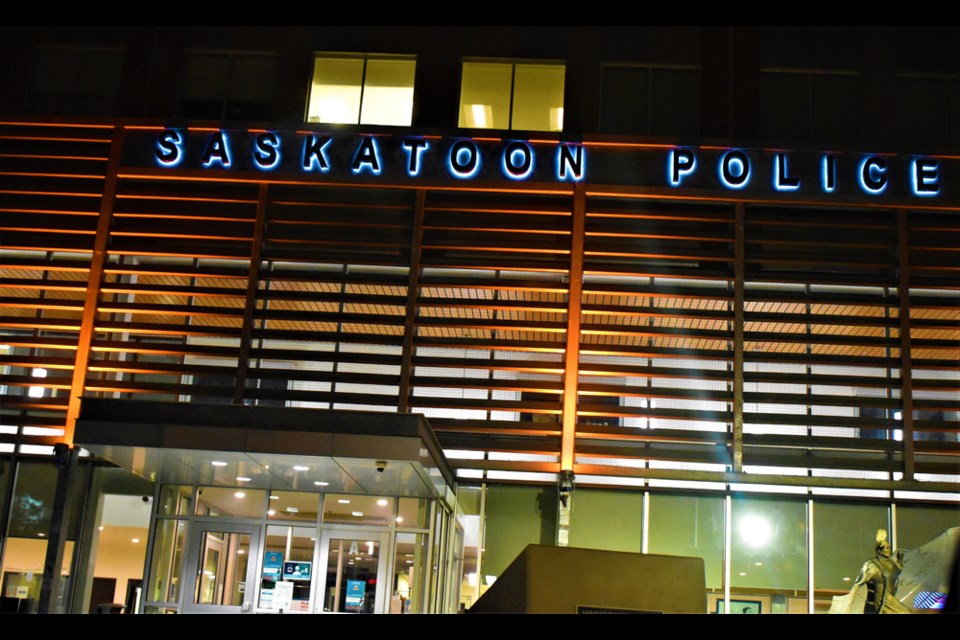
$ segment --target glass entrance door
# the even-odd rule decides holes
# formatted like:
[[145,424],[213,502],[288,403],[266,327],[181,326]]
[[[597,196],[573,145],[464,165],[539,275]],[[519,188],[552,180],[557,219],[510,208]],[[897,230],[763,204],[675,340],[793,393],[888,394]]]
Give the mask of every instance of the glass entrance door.
[[197,522],[192,527],[188,544],[188,554],[185,573],[186,583],[182,593],[183,602],[181,608],[184,613],[246,613],[251,611],[255,588],[255,567],[260,547],[260,529],[258,525],[243,525]]
[[320,567],[324,572],[322,597],[318,597],[316,610],[320,612],[339,613],[386,613],[385,593],[388,559],[387,547],[388,534],[357,531],[326,531],[322,537],[320,548]]

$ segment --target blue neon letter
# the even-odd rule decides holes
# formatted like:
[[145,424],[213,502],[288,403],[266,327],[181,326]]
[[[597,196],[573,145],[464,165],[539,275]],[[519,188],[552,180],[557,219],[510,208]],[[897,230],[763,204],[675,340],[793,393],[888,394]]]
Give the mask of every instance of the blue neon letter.
[[749,183],[750,175],[750,166],[748,157],[744,152],[737,150],[732,150],[725,153],[721,158],[719,166],[719,176],[722,183],[727,189],[740,189],[745,187]]
[[374,175],[379,175],[381,171],[378,147],[375,139],[371,136],[366,136],[362,138],[351,166],[353,174],[358,174],[362,172],[364,168],[368,168]]
[[558,144],[556,160],[557,179],[561,181],[581,181],[585,174],[585,169],[586,159],[584,150],[582,145],[562,144]]
[[780,153],[776,155],[774,175],[774,188],[778,191],[795,191],[799,189],[800,183],[799,179],[790,177],[788,167],[788,159],[785,153]]
[[408,157],[407,174],[413,178],[419,174],[421,167],[421,158],[422,152],[429,149],[429,144],[427,140],[419,139],[406,139],[401,142],[401,146]]
[[534,158],[533,151],[525,142],[514,141],[507,144],[504,149],[502,159],[502,166],[504,174],[509,178],[515,180],[523,180],[530,176],[534,167]]
[[479,151],[473,142],[466,140],[460,140],[453,144],[451,148],[448,160],[448,165],[451,172],[454,177],[464,179],[474,177],[479,170],[481,164]]
[[171,168],[179,165],[183,158],[183,136],[179,131],[173,130],[166,130],[157,136],[156,141],[155,157],[158,164],[162,166]]
[[332,139],[328,137],[320,137],[311,135],[304,138],[302,165],[303,171],[313,171],[315,166],[322,173],[327,173],[330,169],[329,163],[326,153],[326,148],[330,145]]
[[822,158],[821,170],[822,186],[824,192],[831,193],[836,189],[836,160],[835,156],[825,155]]
[[202,155],[202,165],[206,168],[212,167],[213,163],[218,163],[223,169],[229,169],[231,165],[231,161],[229,145],[229,140],[226,133],[221,130],[211,134]]
[[696,156],[693,151],[681,149],[674,149],[668,152],[667,166],[668,182],[672,187],[680,186],[683,179],[694,172],[696,168]]
[[866,192],[870,194],[877,195],[883,193],[887,186],[887,178],[885,174],[887,170],[887,164],[883,159],[875,156],[869,156],[862,161],[860,166],[859,177],[861,188]]
[[913,193],[917,196],[929,197],[938,195],[940,190],[938,169],[940,164],[935,160],[929,159],[915,159],[911,162],[912,186]]
[[257,168],[263,170],[272,170],[276,168],[280,161],[280,138],[276,133],[269,132],[258,135],[255,141],[255,146],[253,154],[254,163]]

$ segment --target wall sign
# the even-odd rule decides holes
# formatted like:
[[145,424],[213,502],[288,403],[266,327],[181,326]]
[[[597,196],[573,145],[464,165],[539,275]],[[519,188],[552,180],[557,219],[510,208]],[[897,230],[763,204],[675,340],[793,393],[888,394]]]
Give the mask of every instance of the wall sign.
[[785,150],[531,140],[372,134],[358,132],[199,130],[168,128],[157,132],[131,131],[125,148],[124,165],[174,171],[183,170],[237,173],[248,172],[277,179],[402,183],[539,182],[567,183],[585,181],[593,185],[615,185],[660,188],[680,194],[700,191],[725,192],[738,196],[781,199],[860,200],[867,202],[913,201],[917,204],[958,202],[950,186],[960,181],[960,161],[955,157],[839,151]]

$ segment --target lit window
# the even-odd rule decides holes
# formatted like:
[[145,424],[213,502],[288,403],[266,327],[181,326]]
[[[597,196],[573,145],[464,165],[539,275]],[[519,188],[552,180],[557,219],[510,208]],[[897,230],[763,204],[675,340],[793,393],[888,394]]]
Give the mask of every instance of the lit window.
[[563,104],[565,65],[561,63],[464,62],[462,73],[459,126],[466,128],[493,129],[510,129],[540,131],[561,131],[563,127]]
[[416,61],[414,57],[379,57],[356,55],[318,55],[315,60],[313,77],[308,103],[307,122],[409,126],[412,119],[415,69]]

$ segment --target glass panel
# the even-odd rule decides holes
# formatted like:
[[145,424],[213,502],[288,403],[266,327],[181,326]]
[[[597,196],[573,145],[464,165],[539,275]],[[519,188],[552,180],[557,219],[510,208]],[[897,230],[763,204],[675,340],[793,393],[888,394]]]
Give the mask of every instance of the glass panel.
[[201,539],[196,590],[194,597],[194,604],[207,605],[239,606],[242,602],[245,590],[250,540],[250,534],[206,531]]
[[864,562],[875,556],[876,533],[878,529],[888,529],[888,508],[882,505],[855,505],[817,502],[814,506],[814,563],[815,589],[849,590]]
[[[732,505],[731,583],[734,587],[805,590],[807,585],[806,574],[806,519],[804,503],[756,499],[734,499]],[[773,602],[773,613],[777,612]]]
[[317,522],[318,510],[319,494],[315,493],[280,491],[275,491],[271,493],[267,514],[269,520],[290,520],[308,522]]
[[697,69],[653,69],[652,74],[650,135],[671,136],[698,136],[701,116],[700,101],[700,75]]
[[718,497],[701,497],[652,494],[650,498],[648,534],[648,552],[654,554],[700,557],[704,560],[707,588],[720,588],[722,584],[723,551],[724,543],[724,508],[723,499]]
[[517,64],[515,72],[512,122],[511,129],[546,131],[563,131],[563,114],[565,65],[531,64]]
[[415,60],[385,60],[369,59],[367,65],[360,118],[360,124],[369,124],[407,126],[411,124],[414,90]]
[[189,485],[162,485],[160,492],[157,508],[158,515],[185,515],[191,513],[192,497],[192,491],[193,487]]
[[317,534],[315,528],[272,525],[267,527],[267,531],[264,557],[260,577],[261,587],[259,607],[265,609],[277,609],[276,590],[277,582],[293,582],[290,611],[309,611],[314,549]]
[[649,67],[604,66],[602,70],[601,107],[601,132],[606,133],[633,134],[648,134],[649,76]]
[[186,539],[186,522],[175,520],[161,520],[157,522],[150,572],[150,581],[147,588],[146,599],[155,602],[177,602],[179,598],[180,575],[181,561]]
[[758,132],[761,136],[777,140],[807,140],[809,135],[808,108],[809,103],[808,84],[808,75],[804,73],[792,73],[765,71],[760,74],[760,106]]
[[603,490],[579,489],[573,497],[574,514],[570,522],[569,542],[571,546],[612,551],[641,552],[643,493]]
[[423,613],[426,602],[427,548],[427,534],[399,533],[396,536],[396,547],[392,593],[390,605],[390,613]]
[[487,128],[508,129],[510,125],[510,108],[513,65],[506,63],[487,63],[463,62],[460,106],[459,127],[470,128]]
[[329,540],[323,610],[329,612],[360,613],[373,613],[376,609],[375,595],[380,546],[378,541],[334,538]]
[[196,514],[204,516],[228,516],[258,518],[263,516],[266,492],[262,490],[255,490],[221,487],[200,487],[198,491]]
[[398,527],[411,528],[420,528],[425,529],[429,527],[429,521],[430,503],[427,499],[409,498],[399,498],[399,507],[396,522]]
[[371,496],[336,494],[325,494],[323,509],[324,514],[323,519],[324,523],[367,524],[371,525],[388,526],[394,519],[394,498]]
[[364,59],[360,58],[350,59],[319,57],[315,60],[313,81],[311,89],[308,110],[308,122],[319,122],[357,124],[360,111],[361,89],[363,78]]
[[928,543],[945,532],[949,528],[960,527],[960,510],[955,506],[948,506],[944,507],[907,504],[897,504],[897,517],[898,535],[896,541],[899,549],[907,550],[914,549]]

